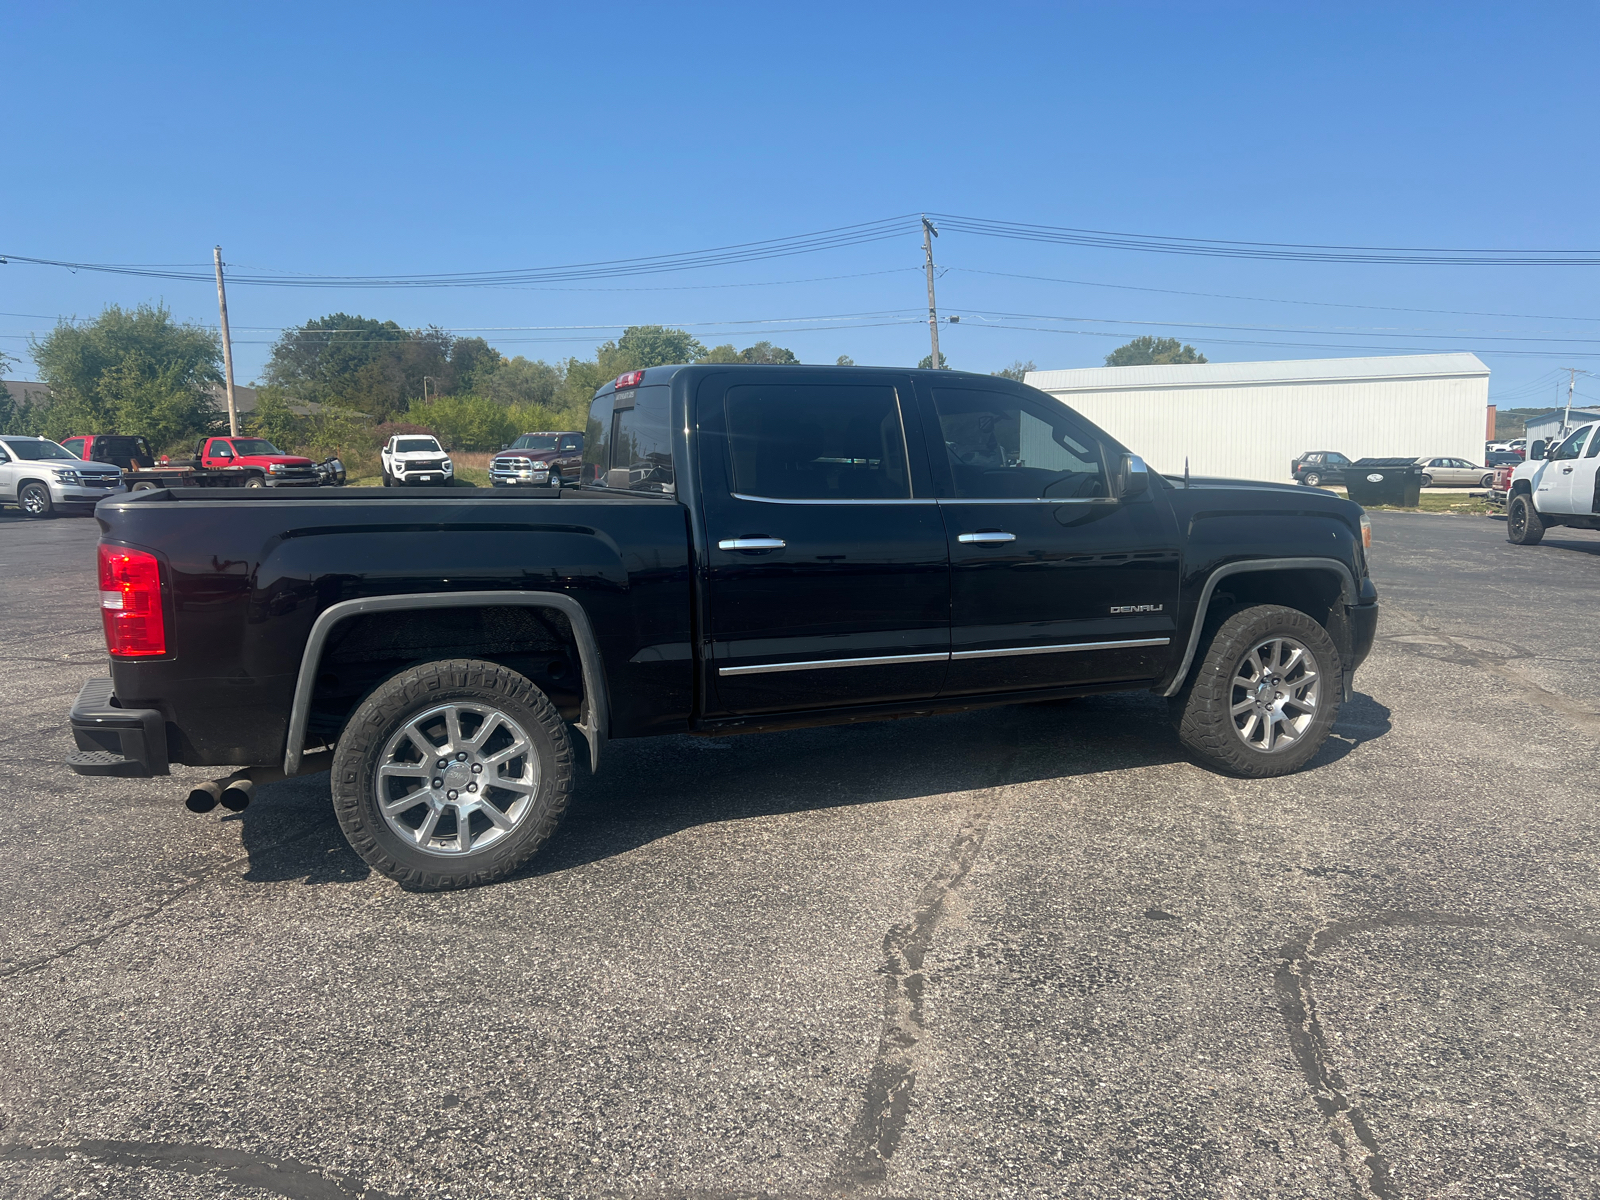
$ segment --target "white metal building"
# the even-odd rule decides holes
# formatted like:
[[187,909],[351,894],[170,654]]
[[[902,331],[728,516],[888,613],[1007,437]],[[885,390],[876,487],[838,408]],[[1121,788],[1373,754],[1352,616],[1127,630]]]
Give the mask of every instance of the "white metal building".
[[[1558,437],[1567,419],[1567,409],[1558,408],[1535,417],[1527,418],[1525,437],[1530,445],[1536,439],[1548,441]],[[1600,419],[1600,413],[1592,409],[1575,407],[1570,412],[1570,429],[1589,421]]]
[[1183,474],[1186,459],[1193,475],[1289,482],[1291,460],[1310,450],[1335,450],[1352,458],[1449,455],[1481,464],[1485,445],[1489,368],[1472,353],[1384,357],[1112,367],[1029,372],[1025,382],[1056,396],[1113,435],[1162,474]]

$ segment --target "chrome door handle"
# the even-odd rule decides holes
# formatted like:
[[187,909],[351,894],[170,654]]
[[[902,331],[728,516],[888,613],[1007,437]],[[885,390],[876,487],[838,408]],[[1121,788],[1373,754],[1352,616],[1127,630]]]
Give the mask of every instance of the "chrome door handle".
[[1571,474],[1574,468],[1570,466],[1562,468],[1562,473],[1567,474]]
[[744,551],[780,549],[787,545],[783,539],[768,537],[744,537],[740,538],[725,539],[718,541],[718,549],[726,551]]
[[958,535],[958,542],[968,544],[995,544],[1008,543],[1015,540],[1015,535],[1011,533],[998,531],[981,531],[974,533],[965,533]]

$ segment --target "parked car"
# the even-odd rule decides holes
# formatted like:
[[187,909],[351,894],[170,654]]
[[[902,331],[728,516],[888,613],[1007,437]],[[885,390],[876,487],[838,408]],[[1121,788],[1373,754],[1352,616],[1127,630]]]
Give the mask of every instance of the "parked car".
[[46,518],[55,510],[86,512],[105,497],[122,491],[122,471],[113,465],[84,462],[62,445],[42,437],[0,436],[0,505],[15,504],[27,517]]
[[1550,527],[1564,526],[1593,529],[1600,528],[1600,423],[1589,423],[1550,443],[1543,458],[1531,459],[1513,470],[1510,481],[1507,514],[1507,538],[1515,545],[1536,545]]
[[490,486],[500,487],[524,485],[549,486],[578,481],[582,472],[584,437],[583,433],[569,432],[526,433],[504,448],[490,461]]
[[380,453],[384,487],[419,484],[428,485],[451,484],[454,478],[453,462],[435,437],[428,435],[400,434],[390,437]]
[[[89,681],[70,712],[80,774],[164,774],[170,762],[256,767],[259,780],[329,768],[335,812],[353,848],[376,870],[415,888],[459,887],[504,878],[548,839],[572,792],[575,726],[596,770],[608,739],[679,733],[719,735],[838,724],[1121,690],[1168,696],[1179,742],[1211,768],[1248,777],[1280,776],[1305,766],[1322,744],[1374,639],[1378,602],[1366,559],[1371,534],[1359,505],[1288,484],[1169,480],[1055,398],[1011,380],[953,371],[722,365],[654,367],[595,393],[583,465],[594,482],[563,489],[437,490],[402,504],[374,489],[289,493],[268,507],[231,492],[122,496],[100,504],[99,584],[112,678]],[[190,807],[213,807],[219,793],[195,789]]]
[[1423,467],[1422,486],[1475,486],[1490,487],[1493,481],[1493,470],[1460,458],[1441,456],[1425,457],[1415,460]]
[[275,487],[316,485],[320,480],[317,467],[307,458],[284,454],[269,442],[258,438],[210,438],[197,441],[193,458],[173,460],[153,454],[145,438],[132,435],[74,434],[62,444],[81,459],[120,466],[125,484],[130,492],[179,487]]
[[1291,463],[1291,474],[1296,483],[1314,487],[1342,484],[1344,480],[1344,471],[1351,466],[1351,461],[1341,453],[1330,451],[1314,451],[1303,454]]
[[1526,455],[1528,448],[1526,439],[1515,439],[1508,443],[1508,450]]
[[1493,480],[1489,487],[1487,498],[1494,505],[1504,507],[1508,500],[1511,488],[1511,482],[1517,467],[1523,462],[1519,456],[1512,462],[1495,466]]
[[1497,468],[1504,465],[1514,466],[1524,461],[1524,455],[1519,452],[1508,450],[1504,451],[1490,451],[1485,454],[1485,468]]

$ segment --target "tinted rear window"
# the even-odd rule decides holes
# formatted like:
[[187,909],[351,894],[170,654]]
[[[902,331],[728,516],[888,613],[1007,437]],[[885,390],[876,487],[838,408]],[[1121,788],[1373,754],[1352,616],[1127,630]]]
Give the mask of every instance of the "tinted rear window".
[[582,480],[587,483],[636,491],[670,494],[676,493],[670,417],[670,386],[652,385],[602,395],[593,402],[584,443]]
[[735,492],[779,499],[901,499],[910,497],[905,445],[896,390],[890,385],[751,385],[731,387],[727,393],[726,412]]

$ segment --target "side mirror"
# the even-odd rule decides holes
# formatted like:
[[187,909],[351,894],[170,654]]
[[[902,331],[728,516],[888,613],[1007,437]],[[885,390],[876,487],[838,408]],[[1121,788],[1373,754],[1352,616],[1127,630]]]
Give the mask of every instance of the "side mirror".
[[1539,460],[1546,457],[1547,443],[1542,439],[1536,439],[1528,446],[1528,458],[1535,460]]
[[509,449],[509,443],[504,443],[498,448],[502,451]]
[[1120,499],[1127,499],[1149,491],[1149,475],[1146,465],[1141,457],[1133,454],[1123,454],[1117,466],[1117,472],[1114,481],[1114,495]]

